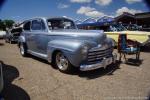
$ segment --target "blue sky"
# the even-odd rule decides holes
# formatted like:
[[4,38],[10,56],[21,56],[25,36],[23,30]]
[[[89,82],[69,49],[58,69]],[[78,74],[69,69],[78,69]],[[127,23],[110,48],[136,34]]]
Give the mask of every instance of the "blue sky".
[[70,17],[74,19],[81,19],[81,20],[85,19],[89,17],[101,17],[106,15],[111,16],[116,16],[121,14],[125,11],[126,12],[134,13],[143,12],[148,12],[148,9],[145,3],[141,0],[6,0],[6,1],[3,5],[0,10],[0,19],[12,19],[16,21],[22,21],[22,20],[34,17],[41,16],[47,17],[54,16],[66,16]]

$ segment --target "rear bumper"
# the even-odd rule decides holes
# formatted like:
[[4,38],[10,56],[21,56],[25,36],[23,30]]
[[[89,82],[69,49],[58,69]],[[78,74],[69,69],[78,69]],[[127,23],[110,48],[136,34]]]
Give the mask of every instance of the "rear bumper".
[[98,63],[87,65],[81,65],[80,68],[81,71],[87,71],[96,69],[104,67],[102,68],[104,68],[111,64],[116,62],[117,56],[116,54],[113,54],[113,56],[108,58],[104,58],[103,60]]

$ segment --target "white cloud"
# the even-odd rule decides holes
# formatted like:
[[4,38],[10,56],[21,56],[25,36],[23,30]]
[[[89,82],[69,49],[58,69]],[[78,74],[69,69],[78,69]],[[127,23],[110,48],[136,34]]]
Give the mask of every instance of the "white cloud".
[[82,6],[81,8],[77,10],[77,14],[84,14],[88,12],[94,11],[95,9],[96,8],[86,7]]
[[95,17],[100,17],[106,15],[102,12],[97,11],[93,11],[91,12],[87,12],[89,13],[85,14],[86,16]]
[[60,9],[68,8],[70,6],[66,4],[59,3],[57,7]]
[[100,17],[106,15],[102,12],[100,12],[95,9],[96,8],[86,7],[83,6],[77,10],[77,14],[82,14],[89,17]]
[[129,4],[140,2],[142,2],[142,0],[127,0],[125,1]]
[[73,3],[89,3],[93,0],[69,0]]
[[113,1],[111,0],[95,0],[95,3],[99,5],[104,6],[108,5]]
[[131,9],[130,9],[126,7],[123,7],[119,9],[116,11],[116,14],[117,16],[123,14],[123,12],[127,12],[133,14],[137,13],[141,13],[142,11],[141,10]]

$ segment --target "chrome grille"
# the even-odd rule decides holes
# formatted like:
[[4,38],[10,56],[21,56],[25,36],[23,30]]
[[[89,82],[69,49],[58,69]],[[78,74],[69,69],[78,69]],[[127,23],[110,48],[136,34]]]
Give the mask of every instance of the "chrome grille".
[[99,50],[100,49],[94,50],[90,50],[88,53],[88,59],[87,59],[89,63],[94,63],[94,62],[102,60],[103,58],[107,58],[107,57],[111,56],[112,52],[112,48],[107,48],[109,49]]

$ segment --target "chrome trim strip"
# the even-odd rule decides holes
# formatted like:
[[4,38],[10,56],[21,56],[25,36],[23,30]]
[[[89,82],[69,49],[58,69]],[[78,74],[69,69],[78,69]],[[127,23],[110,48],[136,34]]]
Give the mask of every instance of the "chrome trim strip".
[[47,59],[47,55],[45,54],[40,53],[32,51],[33,50],[28,50],[27,52],[35,56],[45,59]]

